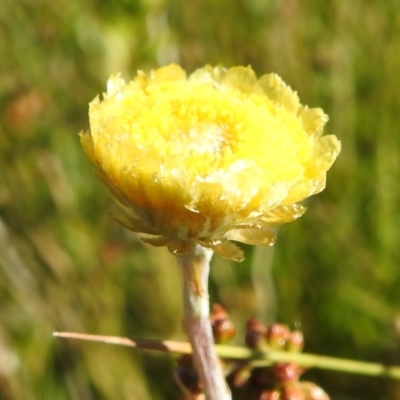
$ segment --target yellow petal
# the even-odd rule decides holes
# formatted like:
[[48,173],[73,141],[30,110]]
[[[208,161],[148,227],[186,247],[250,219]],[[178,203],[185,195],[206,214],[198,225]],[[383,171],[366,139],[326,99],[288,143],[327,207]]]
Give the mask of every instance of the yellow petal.
[[292,90],[289,86],[285,84],[283,80],[276,74],[265,74],[260,78],[259,82],[265,93],[270,99],[279,104],[283,106],[290,112],[296,113],[299,108],[300,104],[299,99],[297,93]]
[[105,97],[110,96],[114,96],[122,92],[126,84],[124,79],[123,79],[118,75],[116,76],[111,76],[107,82],[107,93]]
[[296,183],[289,191],[286,198],[282,201],[281,205],[286,205],[295,203],[320,192],[325,188],[326,182],[326,173],[324,173],[318,176],[313,179],[306,180]]
[[303,107],[300,112],[300,116],[302,120],[303,126],[305,130],[312,138],[316,139],[322,135],[323,129],[329,118],[323,111],[322,109],[318,108],[309,109],[308,107]]
[[214,85],[218,87],[222,80],[225,76],[228,70],[220,65],[213,67],[209,65],[204,66],[206,67],[200,68],[195,71],[190,75],[189,80],[191,82],[197,83],[210,84]]
[[290,205],[286,205],[277,207],[267,213],[261,217],[261,220],[271,226],[279,225],[285,223],[291,222],[302,216],[305,213],[306,209],[305,207],[299,204],[292,204]]
[[140,239],[144,242],[148,244],[152,245],[156,247],[160,247],[164,246],[168,244],[168,240],[166,237],[160,236],[156,236],[158,237],[141,237]]
[[251,245],[273,245],[276,239],[275,233],[269,228],[249,228],[247,229],[233,229],[227,232],[226,235],[227,239],[236,241]]
[[340,141],[333,135],[327,135],[329,136],[324,136],[318,139],[315,143],[311,160],[305,172],[305,176],[309,178],[319,175],[323,172],[326,172],[332,165],[340,151],[341,147]]
[[162,67],[156,70],[151,72],[151,77],[155,80],[161,82],[175,82],[184,81],[186,78],[186,73],[179,65],[175,64],[171,64],[164,67]]
[[244,255],[242,250],[237,246],[227,240],[223,241],[218,245],[212,246],[210,246],[214,252],[221,256],[230,260],[236,261],[239,262],[243,260],[244,259]]
[[243,93],[253,93],[262,94],[263,92],[259,84],[256,76],[253,70],[249,67],[234,67],[229,69],[224,77],[223,76],[222,83],[223,85],[240,91]]

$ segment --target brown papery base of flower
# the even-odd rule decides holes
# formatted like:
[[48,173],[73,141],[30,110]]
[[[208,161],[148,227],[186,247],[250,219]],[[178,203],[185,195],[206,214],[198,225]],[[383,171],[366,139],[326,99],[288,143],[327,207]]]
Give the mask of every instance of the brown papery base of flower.
[[183,321],[185,329],[192,347],[194,361],[200,381],[203,390],[207,400],[230,400],[231,396],[222,371],[219,360],[215,352],[209,312],[209,305],[208,282],[210,266],[210,262],[213,252],[197,244],[189,254],[177,257],[178,264],[182,270],[183,284],[184,317]]

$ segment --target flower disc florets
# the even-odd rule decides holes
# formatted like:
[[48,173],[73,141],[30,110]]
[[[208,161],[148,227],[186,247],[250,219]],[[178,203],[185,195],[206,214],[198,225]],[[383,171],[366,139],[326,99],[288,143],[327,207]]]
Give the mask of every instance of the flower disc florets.
[[197,242],[230,259],[242,259],[242,252],[229,240],[258,245],[271,245],[275,239],[272,227],[296,219],[304,213],[304,207],[295,203],[323,190],[327,172],[340,151],[340,143],[334,135],[321,137],[324,126],[328,119],[321,109],[310,109],[301,105],[297,95],[275,74],[264,75],[258,80],[250,67],[223,68],[207,66],[196,71],[188,77],[179,66],[173,64],[145,74],[141,72],[128,84],[118,76],[111,77],[102,100],[96,98],[90,104],[90,133],[81,134],[82,143],[86,152],[97,165],[100,177],[123,206],[123,211],[113,216],[130,230],[147,234],[143,240],[154,245],[167,245],[171,252],[178,255],[189,252]]

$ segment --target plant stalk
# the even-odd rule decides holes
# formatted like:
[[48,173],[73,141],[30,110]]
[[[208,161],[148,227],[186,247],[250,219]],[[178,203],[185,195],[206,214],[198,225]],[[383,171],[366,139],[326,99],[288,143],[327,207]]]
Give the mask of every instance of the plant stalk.
[[183,281],[183,292],[184,312],[183,323],[192,349],[194,362],[198,373],[201,385],[207,400],[231,400],[231,395],[223,374],[220,363],[215,351],[209,312],[210,313],[208,286],[210,263],[213,253],[211,249],[207,249],[197,244],[192,251],[185,255],[177,257],[177,261],[182,271]]
[[[272,351],[256,351],[243,347],[220,345],[216,345],[215,350],[219,357],[231,360],[242,361],[248,361],[253,367],[261,367],[275,364],[281,362],[288,362],[295,363],[303,367],[324,369],[333,371],[371,376],[383,377],[400,380],[400,367],[395,365],[385,365],[377,363],[364,362],[355,360],[337,358],[304,353],[299,353]],[[152,339],[132,339],[121,337],[96,335],[72,332],[53,332],[53,336],[58,337],[111,344],[159,351],[176,352],[182,354],[192,354],[192,349],[189,343],[185,342],[152,340]]]

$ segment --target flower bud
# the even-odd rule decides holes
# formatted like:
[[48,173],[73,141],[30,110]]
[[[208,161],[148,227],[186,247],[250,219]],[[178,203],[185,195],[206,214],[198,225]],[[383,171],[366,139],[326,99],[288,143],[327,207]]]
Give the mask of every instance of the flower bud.
[[273,350],[281,351],[285,349],[287,342],[290,340],[291,334],[290,330],[287,325],[275,323],[268,327],[265,334],[268,346]]
[[195,367],[193,363],[193,359],[191,355],[184,355],[177,359],[178,366],[175,373],[175,377],[178,382],[185,390],[193,395],[197,395],[201,393],[200,383]]
[[294,382],[298,380],[303,371],[303,369],[296,364],[292,363],[279,363],[273,366],[273,371],[275,379],[278,384],[282,384],[290,382]]
[[289,340],[287,342],[286,346],[286,350],[292,352],[301,352],[304,346],[304,337],[302,332],[298,330],[295,330],[291,332]]
[[232,340],[235,336],[236,332],[235,328],[231,322],[225,310],[222,306],[218,304],[214,304],[212,312],[210,316],[211,323],[213,332],[214,340],[216,344],[223,344],[227,343]]
[[246,324],[246,328],[245,341],[246,345],[251,349],[261,350],[266,349],[267,345],[266,338],[266,328],[263,323],[256,319],[249,319]]
[[212,307],[212,310],[210,314],[210,318],[212,322],[219,319],[227,319],[228,317],[228,315],[225,309],[220,304],[216,303],[214,303]]

